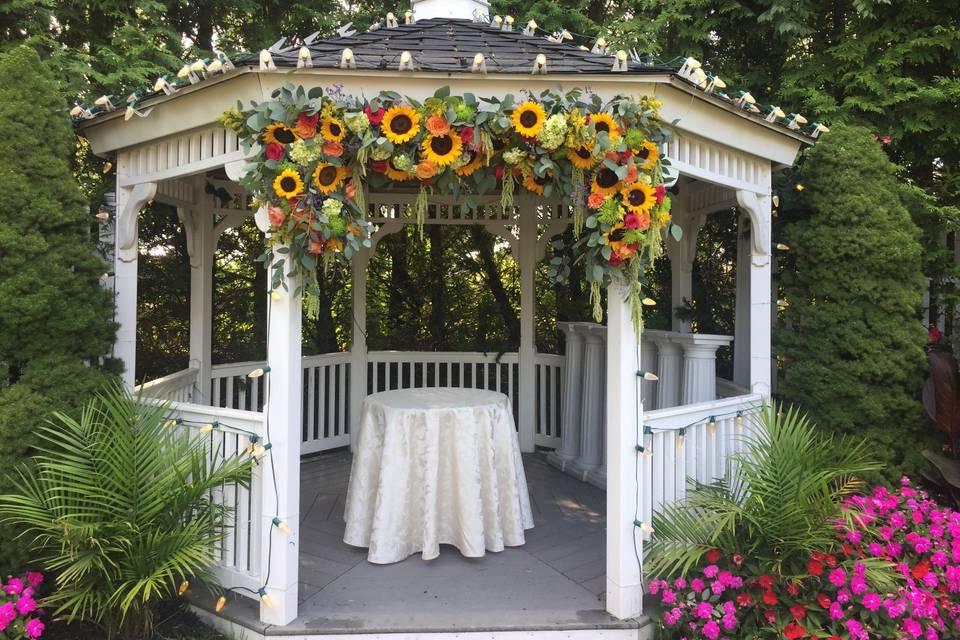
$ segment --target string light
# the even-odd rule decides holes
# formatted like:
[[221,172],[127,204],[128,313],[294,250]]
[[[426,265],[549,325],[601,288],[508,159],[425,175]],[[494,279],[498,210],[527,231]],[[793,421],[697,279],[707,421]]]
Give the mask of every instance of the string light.
[[775,248],[781,251],[789,251],[790,247],[787,245],[783,243],[776,243]]
[[538,26],[535,20],[531,19],[527,24],[525,30],[524,28],[523,34],[531,37],[535,35],[535,32]]
[[742,411],[737,411],[735,421],[735,425],[738,430],[742,429],[744,420],[743,418]]
[[546,56],[541,53],[536,56],[532,70],[531,74],[535,75],[546,74],[547,72],[546,66],[547,62]]
[[801,183],[797,183],[794,185],[794,189],[798,192],[802,192],[805,190],[805,186]]
[[182,596],[186,593],[190,586],[189,581],[183,580],[179,586],[178,591],[178,596]]
[[614,63],[612,69],[613,72],[625,72],[629,69],[627,61],[628,60],[628,56],[627,52],[623,50],[619,50],[615,56]]
[[644,532],[650,534],[654,533],[654,530],[652,526],[646,523],[639,520],[634,520],[634,525]]
[[173,428],[178,426],[182,424],[183,420],[180,418],[176,418],[174,419],[167,420],[164,426],[168,428]]
[[400,56],[399,71],[410,71],[414,70],[413,60],[410,51],[403,51]]
[[268,609],[272,608],[272,602],[267,592],[265,587],[261,587],[257,592],[263,605]]
[[780,198],[779,195],[774,194],[772,197],[772,202],[774,207],[779,207],[780,202]]
[[346,48],[342,51],[340,63],[340,68],[347,69],[356,69],[356,61],[352,49]]
[[392,12],[388,12],[386,16],[386,28],[394,28],[398,27],[398,25],[395,14]]
[[211,432],[219,426],[219,422],[215,420],[211,422],[204,424],[199,430],[200,433],[207,433]]
[[643,455],[650,458],[653,454],[652,448],[645,446],[641,444],[636,444],[636,451]]
[[714,416],[710,416],[708,424],[708,431],[711,436],[715,436],[717,428],[716,420]]
[[216,602],[215,607],[215,612],[219,614],[225,607],[227,601],[225,596],[220,596]]
[[655,381],[659,380],[658,376],[651,372],[646,371],[642,369],[638,369],[636,373],[637,377],[641,377],[645,380],[650,381]]
[[253,370],[247,374],[247,377],[252,379],[259,378],[272,370],[268,364],[263,367],[259,368]]
[[686,433],[686,428],[682,428],[677,431],[676,440],[676,444],[677,448],[682,448],[683,446]]
[[106,211],[99,211],[95,216],[97,220],[103,221],[107,221],[110,217],[110,213]]
[[646,297],[642,299],[642,304],[646,306],[656,306],[656,301],[649,297]]
[[297,68],[312,68],[313,66],[312,55],[309,49],[305,46],[301,46],[299,50],[298,55]]
[[478,52],[474,57],[472,66],[471,68],[471,72],[477,73],[477,72],[481,73],[486,74],[487,70],[483,53]]
[[274,517],[272,520],[272,524],[280,531],[285,534],[291,534],[291,530],[287,524],[278,517]]

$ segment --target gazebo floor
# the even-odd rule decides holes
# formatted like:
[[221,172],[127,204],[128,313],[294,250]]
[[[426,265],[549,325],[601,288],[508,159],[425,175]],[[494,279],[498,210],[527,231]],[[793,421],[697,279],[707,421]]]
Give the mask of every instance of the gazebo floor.
[[[341,634],[403,634],[491,632],[501,631],[622,630],[634,638],[648,620],[619,621],[604,611],[605,569],[605,493],[549,467],[543,454],[523,456],[536,527],[526,532],[526,545],[476,559],[463,558],[454,547],[443,546],[440,557],[428,563],[416,555],[393,565],[374,565],[366,562],[366,551],[343,543],[343,513],[351,460],[350,452],[337,451],[302,461],[301,490],[300,616],[287,627],[268,627],[257,621],[258,605],[251,599],[235,597],[222,616],[262,635],[323,636]],[[210,603],[194,600],[201,609]]]

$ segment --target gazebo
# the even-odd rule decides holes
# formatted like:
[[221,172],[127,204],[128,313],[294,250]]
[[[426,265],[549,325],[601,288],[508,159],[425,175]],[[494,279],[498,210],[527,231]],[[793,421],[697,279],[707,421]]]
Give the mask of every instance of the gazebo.
[[[137,307],[138,215],[151,200],[175,206],[185,229],[190,259],[190,367],[139,386],[143,394],[169,401],[181,424],[216,443],[220,457],[252,452],[260,461],[250,488],[226,487],[216,498],[236,511],[217,567],[224,585],[242,597],[215,620],[254,636],[297,633],[302,637],[354,632],[441,632],[558,631],[635,637],[644,630],[642,548],[658,505],[683,498],[688,476],[705,482],[725,475],[725,457],[738,447],[736,432],[771,392],[771,171],[792,164],[800,147],[816,138],[799,130],[803,117],[758,109],[749,93],[725,96],[722,82],[688,59],[678,71],[607,49],[601,41],[588,51],[507,17],[490,17],[486,0],[413,0],[412,13],[388,17],[376,30],[274,46],[254,57],[197,61],[130,102],[126,115],[107,101],[96,109],[79,108],[79,129],[95,153],[117,166],[114,281],[119,327],[116,355],[125,363],[127,384],[134,388]],[[738,216],[735,336],[702,335],[675,318],[671,331],[636,331],[629,282],[614,279],[608,290],[607,323],[564,323],[565,354],[538,354],[534,338],[534,271],[551,238],[579,220],[572,201],[561,194],[520,189],[506,207],[500,192],[444,194],[363,184],[356,202],[369,237],[350,253],[355,330],[349,352],[303,357],[301,353],[301,277],[287,268],[274,273],[269,309],[267,362],[211,363],[212,273],[218,236],[249,217],[251,158],[258,152],[218,120],[235,106],[269,102],[285,84],[367,98],[389,91],[423,102],[445,86],[456,96],[536,95],[578,89],[601,102],[620,96],[654,96],[673,134],[655,149],[666,161],[663,182],[675,186],[665,247],[672,267],[672,300],[689,299],[698,232],[708,215]],[[561,516],[544,519],[542,548],[553,549],[552,559],[583,553],[585,531],[604,544],[591,546],[593,606],[585,606],[576,593],[542,606],[574,580],[558,561],[536,586],[525,585],[515,609],[499,600],[484,611],[483,624],[456,624],[426,612],[419,621],[376,613],[405,596],[338,593],[380,626],[339,619],[328,610],[330,588],[315,590],[305,574],[330,574],[347,559],[306,553],[315,536],[336,535],[336,517],[311,524],[316,502],[334,495],[346,479],[352,431],[365,396],[376,391],[433,386],[490,389],[506,392],[513,404],[522,450],[531,456],[527,474],[537,473]],[[517,353],[370,352],[365,343],[366,264],[381,237],[413,224],[481,225],[508,243],[521,273],[521,340]],[[509,564],[489,557],[449,569],[450,584],[466,589],[487,563],[520,585]],[[718,378],[714,361],[718,347],[733,344],[734,378]],[[418,593],[429,566],[395,579]],[[256,218],[265,233],[278,233],[261,201]],[[565,508],[574,503],[593,529],[577,528]],[[207,185],[230,192],[231,202],[209,195]],[[482,604],[497,587],[470,596]]]

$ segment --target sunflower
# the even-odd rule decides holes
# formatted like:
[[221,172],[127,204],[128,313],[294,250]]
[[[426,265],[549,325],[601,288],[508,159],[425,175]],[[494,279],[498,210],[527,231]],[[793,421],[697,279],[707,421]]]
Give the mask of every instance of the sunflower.
[[275,122],[267,126],[263,136],[265,143],[277,143],[283,145],[294,143],[298,138],[293,129],[281,122]]
[[300,175],[295,169],[284,169],[275,179],[273,183],[273,188],[276,195],[281,198],[288,199],[296,196],[302,193],[304,186]]
[[385,175],[390,179],[397,182],[403,182],[411,179],[411,174],[396,168],[393,162],[393,157],[387,161],[385,172]]
[[611,195],[617,192],[620,188],[620,182],[616,173],[604,165],[597,172],[592,180],[591,191],[601,193],[604,195]]
[[656,144],[646,139],[642,144],[640,149],[636,151],[636,156],[643,161],[640,169],[648,170],[654,167],[660,156],[659,150]]
[[656,201],[655,189],[651,186],[642,182],[636,182],[621,189],[624,205],[629,211],[639,214],[649,214],[650,209],[655,205]]
[[441,135],[427,135],[422,144],[423,158],[435,163],[440,167],[446,166],[452,163],[461,155],[462,149],[462,142],[459,136],[454,132]]
[[454,169],[454,172],[459,176],[464,177],[472,175],[483,163],[483,156],[478,152],[471,152],[471,158],[469,162],[462,166]]
[[347,170],[343,167],[321,162],[316,167],[313,173],[313,180],[314,184],[320,193],[327,194],[331,193],[339,187],[347,175]]
[[387,110],[381,123],[381,131],[388,140],[395,144],[401,144],[414,138],[420,131],[420,125],[421,115],[412,108],[404,105],[396,105]]
[[538,134],[542,127],[546,117],[545,112],[541,105],[535,102],[528,101],[523,103],[514,110],[512,116],[512,124],[516,132],[525,137],[534,137]]
[[537,176],[531,171],[528,172],[524,172],[523,186],[530,191],[540,195],[544,195],[544,187],[550,178]]
[[320,132],[323,138],[330,142],[339,142],[345,137],[345,129],[342,122],[335,118],[328,117],[323,119]]
[[580,169],[589,169],[596,163],[596,159],[592,156],[592,150],[587,146],[581,146],[575,149],[573,148],[568,148],[567,156],[574,166]]
[[607,133],[611,141],[616,141],[619,137],[619,127],[611,114],[604,112],[590,115],[590,123],[591,127],[595,133],[603,132]]

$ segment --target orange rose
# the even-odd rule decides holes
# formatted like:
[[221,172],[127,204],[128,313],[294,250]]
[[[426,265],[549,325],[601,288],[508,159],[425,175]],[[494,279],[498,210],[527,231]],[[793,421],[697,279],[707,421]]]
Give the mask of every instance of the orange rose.
[[308,245],[307,252],[316,255],[322,253],[324,248],[324,244],[322,240],[320,241],[314,240],[310,240]]
[[627,174],[623,181],[624,183],[628,184],[632,184],[636,182],[638,178],[639,174],[637,167],[634,165],[630,165],[628,168]]
[[355,200],[356,196],[356,188],[352,181],[346,184],[344,191],[345,195],[347,199],[351,200]]
[[620,158],[619,154],[617,152],[613,151],[609,151],[605,153],[605,157],[610,160],[614,162],[619,162]]
[[450,130],[450,123],[441,115],[435,115],[428,118],[425,126],[430,133],[436,136],[446,135]]
[[416,172],[417,177],[421,180],[427,180],[435,176],[437,172],[437,165],[431,161],[424,160],[417,165]]
[[327,141],[323,144],[322,149],[323,154],[329,157],[340,157],[344,152],[344,148],[342,144],[338,142]]
[[343,244],[341,240],[337,239],[331,239],[326,241],[326,248],[335,251],[341,251],[343,248]]
[[604,203],[605,197],[602,193],[596,192],[591,192],[587,202],[589,207],[593,209],[597,209]]
[[268,206],[268,217],[271,225],[275,227],[280,227],[284,222],[286,217],[284,211],[278,207]]

